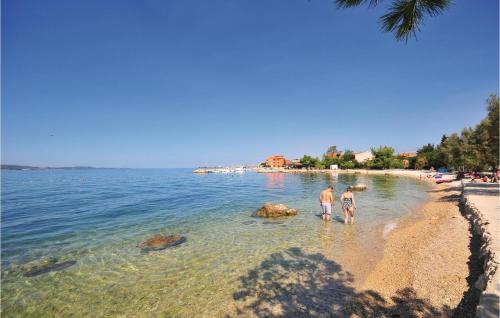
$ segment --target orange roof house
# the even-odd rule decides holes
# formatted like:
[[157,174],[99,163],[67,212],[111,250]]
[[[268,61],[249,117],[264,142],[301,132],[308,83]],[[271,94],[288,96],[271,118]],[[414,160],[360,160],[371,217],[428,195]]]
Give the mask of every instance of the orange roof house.
[[342,158],[343,154],[342,152],[329,152],[331,153],[327,153],[326,152],[325,157],[333,159]]
[[271,167],[280,167],[278,168],[284,167],[286,161],[283,155],[273,155],[275,156],[271,156],[266,159],[266,166]]
[[412,158],[417,156],[417,154],[415,153],[407,152],[403,152],[399,154],[399,157],[402,158]]

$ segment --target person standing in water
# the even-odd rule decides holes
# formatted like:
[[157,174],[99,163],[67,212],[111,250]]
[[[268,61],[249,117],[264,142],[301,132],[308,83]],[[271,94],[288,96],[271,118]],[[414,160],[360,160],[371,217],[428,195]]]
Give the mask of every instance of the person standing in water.
[[353,192],[352,191],[352,187],[349,186],[346,191],[342,195],[340,199],[340,203],[343,209],[344,213],[344,223],[348,225],[349,216],[351,217],[351,221],[350,224],[354,224],[354,210],[356,209],[356,205]]
[[330,186],[323,190],[320,194],[319,200],[322,208],[323,214],[322,212],[322,217],[324,221],[329,221],[331,216],[332,210],[332,206],[333,206],[335,202],[333,194],[333,188],[334,187]]

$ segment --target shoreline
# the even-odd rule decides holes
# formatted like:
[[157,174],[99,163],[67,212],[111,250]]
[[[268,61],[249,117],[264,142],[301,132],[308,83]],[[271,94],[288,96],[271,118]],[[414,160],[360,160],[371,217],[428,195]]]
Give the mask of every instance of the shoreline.
[[374,291],[394,306],[403,300],[408,308],[397,308],[405,312],[420,312],[410,308],[412,302],[417,300],[425,305],[421,313],[424,317],[426,312],[432,316],[451,317],[456,311],[462,313],[475,313],[478,299],[478,293],[472,285],[473,276],[477,276],[480,264],[476,261],[474,238],[471,234],[470,224],[459,208],[459,200],[461,193],[458,182],[444,185],[435,185],[429,192],[430,198],[415,215],[411,215],[388,234],[384,249],[383,256],[368,276],[361,288],[361,292],[370,292]]
[[375,170],[363,169],[340,169],[336,170],[324,169],[311,170],[295,169],[282,169],[278,170],[258,170],[255,172],[262,173],[289,173],[293,174],[298,173],[328,173],[351,174],[380,175],[401,176],[413,177],[414,178],[425,181],[432,181],[432,179],[428,178],[427,179],[427,175],[432,172],[425,170],[394,169]]

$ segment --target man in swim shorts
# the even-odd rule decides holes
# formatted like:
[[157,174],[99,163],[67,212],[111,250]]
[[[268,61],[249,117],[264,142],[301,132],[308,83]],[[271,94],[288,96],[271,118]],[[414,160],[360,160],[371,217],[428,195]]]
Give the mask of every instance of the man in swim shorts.
[[329,221],[331,216],[332,210],[332,206],[333,206],[335,202],[333,194],[333,188],[334,187],[330,186],[329,187],[322,191],[319,198],[323,213],[322,212],[322,217],[324,221]]

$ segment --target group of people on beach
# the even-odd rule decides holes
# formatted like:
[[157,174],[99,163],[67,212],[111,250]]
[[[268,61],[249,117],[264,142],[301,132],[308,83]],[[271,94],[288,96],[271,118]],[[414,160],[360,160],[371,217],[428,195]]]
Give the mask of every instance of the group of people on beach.
[[[468,175],[473,183],[481,182],[490,183],[498,183],[500,179],[500,170],[497,171],[491,174],[484,174],[474,173],[469,173]],[[466,175],[463,176],[466,177]]]
[[[354,224],[354,220],[355,218],[354,213],[357,208],[355,201],[352,187],[348,186],[346,190],[341,196],[340,201],[340,205],[344,213],[344,224]],[[320,205],[322,209],[322,217],[324,221],[329,221],[331,218],[332,210],[335,205],[335,199],[333,193],[333,187],[329,185],[326,189],[321,192],[319,197]]]

